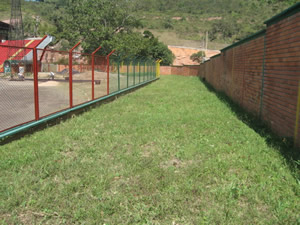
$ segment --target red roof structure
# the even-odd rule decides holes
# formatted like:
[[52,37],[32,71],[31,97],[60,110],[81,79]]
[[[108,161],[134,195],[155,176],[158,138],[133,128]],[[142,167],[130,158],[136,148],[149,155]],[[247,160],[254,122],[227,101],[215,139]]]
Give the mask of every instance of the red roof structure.
[[[4,62],[7,60],[21,60],[32,51],[30,48],[38,47],[36,46],[40,43],[41,39],[37,39],[33,40],[24,40],[25,46],[25,50],[21,48],[19,47],[12,48],[15,46],[16,46],[18,41],[6,41],[0,44],[1,51],[0,52],[0,72],[4,72],[3,71]],[[12,46],[10,52],[9,52],[9,48],[11,47],[4,47],[7,46]],[[12,54],[12,56],[8,58],[8,54]]]

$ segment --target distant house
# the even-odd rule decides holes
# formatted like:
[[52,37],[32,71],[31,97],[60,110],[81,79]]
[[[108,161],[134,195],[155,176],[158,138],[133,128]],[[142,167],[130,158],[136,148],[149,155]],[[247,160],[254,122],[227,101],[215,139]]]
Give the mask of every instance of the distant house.
[[1,44],[1,40],[7,40],[8,38],[9,31],[10,25],[10,24],[0,21],[0,42]]

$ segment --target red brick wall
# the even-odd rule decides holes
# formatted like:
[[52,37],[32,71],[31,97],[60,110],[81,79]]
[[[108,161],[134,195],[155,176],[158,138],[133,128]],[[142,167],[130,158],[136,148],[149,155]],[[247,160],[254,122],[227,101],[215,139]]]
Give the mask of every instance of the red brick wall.
[[265,68],[264,90],[262,115],[264,120],[268,121],[273,129],[282,136],[293,136],[294,132],[297,104],[298,84],[300,75],[300,13],[296,14],[268,27],[266,34],[266,45]]
[[253,40],[242,46],[244,53],[242,57],[244,65],[243,80],[243,97],[242,106],[249,111],[258,116],[260,112],[261,91],[262,91],[261,87],[262,83],[263,68],[264,50],[264,41],[265,37],[261,36]]
[[171,66],[160,66],[160,74],[163,75],[171,75]]
[[198,65],[196,66],[160,66],[160,74],[163,75],[174,75],[191,76],[198,76],[199,71],[199,67]]
[[[273,24],[269,23],[265,33],[261,32],[254,36],[228,48],[224,49],[220,55],[215,57],[203,64],[199,66],[198,76],[205,78],[207,82],[214,86],[216,90],[225,92],[233,101],[239,104],[248,111],[262,118],[279,136],[292,137],[295,135],[295,128],[298,99],[298,89],[300,77],[300,12],[293,15],[281,18]],[[300,134],[300,123],[297,126]],[[299,133],[296,140],[300,140],[300,135]]]

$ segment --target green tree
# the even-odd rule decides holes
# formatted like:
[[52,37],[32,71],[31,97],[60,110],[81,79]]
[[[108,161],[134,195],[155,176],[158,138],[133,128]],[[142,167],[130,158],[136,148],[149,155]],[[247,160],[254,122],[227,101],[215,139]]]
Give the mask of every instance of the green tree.
[[83,41],[82,47],[87,51],[91,51],[96,48],[105,40],[112,39],[116,34],[131,31],[131,29],[138,26],[138,22],[132,14],[126,3],[126,0],[95,0],[91,1],[85,0],[70,0],[69,4],[66,11],[67,15],[62,21],[64,29],[63,34],[63,38],[69,40],[71,44],[75,44],[76,41],[81,40]]
[[195,62],[202,63],[204,59],[205,55],[206,56],[204,51],[200,51],[196,53],[195,53],[190,56],[190,59]]
[[160,59],[162,60],[162,65],[169,65],[173,63],[174,57],[173,53],[169,50],[167,46],[161,42],[149,31],[146,31],[142,34],[138,32],[121,33],[115,34],[112,39],[106,40],[103,42],[103,46],[106,51],[106,54],[113,49],[120,55],[124,58],[129,57],[140,57],[153,58],[157,60]]
[[23,24],[24,32],[25,37],[30,37],[34,35],[35,20],[34,19],[32,16],[26,15],[23,20]]
[[151,32],[147,31],[143,35],[138,32],[133,32],[133,28],[138,27],[140,24],[133,15],[130,10],[130,4],[125,0],[97,0],[91,1],[83,0],[70,0],[70,3],[66,9],[67,16],[62,21],[64,29],[60,37],[69,41],[70,46],[74,45],[78,40],[82,40],[82,46],[86,52],[91,52],[101,44],[103,49],[99,52],[103,54],[107,54],[114,49],[124,57],[132,56],[149,57],[149,58],[162,59],[164,64],[171,64],[173,60],[172,52],[162,43],[157,40]]

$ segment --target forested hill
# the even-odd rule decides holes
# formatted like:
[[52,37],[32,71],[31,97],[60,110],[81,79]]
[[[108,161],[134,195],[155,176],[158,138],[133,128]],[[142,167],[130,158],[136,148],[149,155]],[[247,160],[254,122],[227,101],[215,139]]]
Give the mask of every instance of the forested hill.
[[[263,22],[278,13],[298,2],[298,0],[142,0],[144,1],[136,0],[136,10],[140,16],[145,27],[155,29],[167,29],[176,31],[179,34],[183,34],[191,39],[196,39],[207,31],[210,33],[209,37],[211,41],[219,41],[229,43],[239,40],[263,28]],[[142,11],[145,13],[140,13]]]
[[[298,2],[298,0],[45,0],[39,3],[22,0],[23,19],[25,36],[41,36],[48,34],[56,37],[56,46],[60,45],[62,49],[67,49],[74,45],[78,40],[82,40],[82,46],[85,51],[89,52],[98,47],[100,42],[103,46],[103,54],[115,49],[125,55],[146,56],[163,59],[165,64],[170,64],[172,60],[172,55],[165,44],[176,45],[174,39],[184,40],[185,46],[194,47],[200,47],[207,33],[209,40],[209,44],[220,44],[220,47],[210,47],[217,49],[225,45],[230,44],[258,31],[264,27],[264,21]],[[0,20],[9,19],[10,15],[10,0],[1,0],[0,9]],[[194,42],[195,46],[189,45],[186,41]],[[166,34],[165,40],[162,34]]]
[[241,13],[245,13],[250,16],[252,9],[256,11],[252,11],[255,15],[258,11],[271,12],[275,12],[282,9],[279,8],[287,7],[297,2],[297,0],[142,0],[134,0],[138,10],[145,10],[165,12],[167,11],[188,13],[197,14],[225,15],[232,12]]

